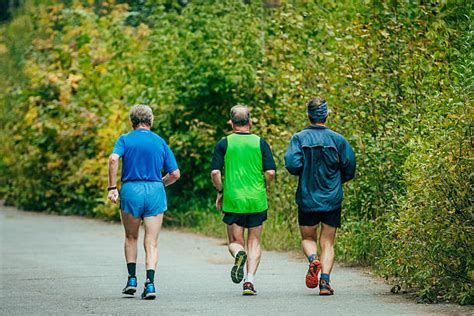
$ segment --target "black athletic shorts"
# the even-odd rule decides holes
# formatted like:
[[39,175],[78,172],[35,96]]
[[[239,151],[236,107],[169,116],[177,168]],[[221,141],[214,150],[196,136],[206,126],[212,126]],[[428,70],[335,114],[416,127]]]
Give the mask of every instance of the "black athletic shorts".
[[266,211],[255,213],[238,213],[224,212],[223,222],[229,225],[236,224],[239,226],[246,228],[251,228],[256,227],[262,225],[267,218],[267,209]]
[[337,228],[341,227],[341,208],[333,211],[327,212],[305,212],[300,209],[298,211],[298,221],[300,226],[314,226],[322,222],[333,227]]

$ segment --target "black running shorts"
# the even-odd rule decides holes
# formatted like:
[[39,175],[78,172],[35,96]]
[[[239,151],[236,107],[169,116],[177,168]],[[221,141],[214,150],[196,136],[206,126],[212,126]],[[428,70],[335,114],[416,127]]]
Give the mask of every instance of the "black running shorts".
[[298,221],[300,226],[314,226],[322,222],[330,226],[338,228],[341,227],[341,208],[333,211],[327,212],[305,212],[300,209],[298,211]]
[[223,222],[229,225],[236,224],[239,226],[246,228],[251,228],[256,227],[262,225],[267,218],[267,210],[257,213],[236,213],[224,212]]

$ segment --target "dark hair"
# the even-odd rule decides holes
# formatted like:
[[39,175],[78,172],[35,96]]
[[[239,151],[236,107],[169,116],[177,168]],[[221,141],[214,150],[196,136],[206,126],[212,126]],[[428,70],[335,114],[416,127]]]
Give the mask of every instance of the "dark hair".
[[[326,100],[320,97],[312,97],[307,104],[307,108],[308,112],[314,111],[315,109],[319,107],[326,102],[328,102]],[[322,119],[318,120],[315,120],[308,115],[309,121],[310,119],[311,124],[322,123],[324,124],[326,122],[327,116]]]

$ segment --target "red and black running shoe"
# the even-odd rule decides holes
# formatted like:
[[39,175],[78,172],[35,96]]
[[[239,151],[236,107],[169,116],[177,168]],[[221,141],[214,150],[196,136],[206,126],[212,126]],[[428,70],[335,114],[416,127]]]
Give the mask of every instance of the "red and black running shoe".
[[318,275],[320,271],[320,262],[317,258],[310,263],[307,274],[306,275],[306,286],[309,288],[316,288],[318,285]]
[[257,291],[254,288],[253,284],[250,282],[245,282],[243,285],[243,295],[257,295]]
[[320,290],[319,295],[325,295],[323,296],[330,295],[334,295],[334,291],[326,280],[320,280],[319,286]]

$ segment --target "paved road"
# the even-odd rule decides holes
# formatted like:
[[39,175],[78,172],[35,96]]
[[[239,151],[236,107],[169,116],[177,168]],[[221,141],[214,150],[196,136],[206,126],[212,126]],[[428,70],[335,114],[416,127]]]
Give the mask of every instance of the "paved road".
[[[231,283],[229,272],[232,262],[222,241],[186,233],[165,230],[160,237],[159,246],[160,258],[157,274],[158,298],[154,301],[143,301],[138,298],[122,298],[121,291],[126,279],[126,271],[122,251],[122,227],[118,224],[110,224],[95,220],[72,217],[63,217],[16,211],[12,208],[0,207],[0,315],[23,314],[107,314],[214,315],[267,315],[271,314],[294,315],[306,315],[323,314],[343,315],[458,314],[468,314],[474,310],[457,306],[416,304],[406,298],[390,294],[389,287],[357,270],[337,266],[333,273],[333,283],[337,295],[330,297],[319,297],[315,290],[306,289],[304,283],[306,263],[285,253],[265,252],[256,280],[256,286],[259,293],[257,297],[242,297],[241,286]],[[143,250],[139,254],[138,274],[139,284],[143,282],[144,267]]]

